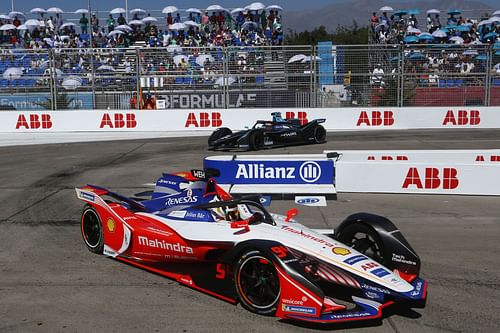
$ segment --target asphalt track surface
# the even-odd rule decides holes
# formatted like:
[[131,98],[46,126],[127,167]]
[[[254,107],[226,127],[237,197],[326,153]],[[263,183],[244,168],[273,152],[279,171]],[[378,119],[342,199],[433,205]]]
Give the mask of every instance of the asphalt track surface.
[[[203,156],[215,154],[206,150],[205,138],[169,138],[141,140],[88,143],[58,144],[0,148],[0,332],[313,332],[322,328],[299,326],[270,317],[254,315],[246,310],[180,285],[173,281],[89,252],[85,248],[78,225],[82,204],[75,196],[73,188],[88,183],[98,184],[125,194],[138,192],[165,171],[179,171],[201,166]],[[369,211],[387,216],[397,224],[422,258],[422,277],[429,281],[429,296],[426,308],[408,312],[395,311],[383,320],[362,325],[328,326],[326,331],[376,332],[499,332],[500,322],[500,199],[496,197],[421,195],[339,194],[337,201],[330,201],[327,207],[301,207],[297,219],[312,227],[326,228],[336,226],[345,216],[358,211]],[[318,153],[325,149],[439,149],[500,148],[500,134],[495,130],[427,132],[346,133],[328,134],[328,143],[322,145],[276,149],[264,153]],[[270,210],[284,213],[294,203],[289,201],[274,201]]]

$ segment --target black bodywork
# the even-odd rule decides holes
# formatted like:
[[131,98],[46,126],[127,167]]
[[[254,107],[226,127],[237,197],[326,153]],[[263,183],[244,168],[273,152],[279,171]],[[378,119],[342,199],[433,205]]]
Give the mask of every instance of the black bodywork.
[[273,113],[273,120],[258,120],[252,128],[233,133],[229,128],[220,128],[213,132],[208,140],[209,149],[214,150],[229,150],[233,149],[244,150],[257,150],[265,148],[316,143],[322,143],[326,142],[326,129],[321,125],[326,119],[316,119],[302,126],[298,119],[291,119],[285,120]]

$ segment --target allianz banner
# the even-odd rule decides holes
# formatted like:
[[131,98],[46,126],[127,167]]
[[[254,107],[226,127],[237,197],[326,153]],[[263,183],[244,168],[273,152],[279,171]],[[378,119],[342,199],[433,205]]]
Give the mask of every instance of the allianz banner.
[[218,160],[205,158],[204,163],[204,169],[210,168],[218,170],[221,176],[215,177],[216,181],[221,184],[300,184],[304,185],[311,184],[334,184],[334,160],[259,160]]

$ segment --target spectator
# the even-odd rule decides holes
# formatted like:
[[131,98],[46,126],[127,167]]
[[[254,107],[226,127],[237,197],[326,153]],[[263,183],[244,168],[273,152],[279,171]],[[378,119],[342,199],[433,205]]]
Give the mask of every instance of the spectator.
[[127,23],[127,22],[125,18],[122,13],[120,13],[118,19],[117,17],[117,21],[118,25],[126,25]]
[[370,20],[371,24],[372,32],[375,33],[375,27],[378,25],[379,21],[378,16],[377,18],[376,12],[373,12],[371,17]]
[[372,73],[371,82],[372,85],[377,87],[381,87],[385,86],[384,77],[384,71],[382,68],[381,64],[377,64],[375,68]]
[[153,97],[151,93],[148,93],[147,96],[146,100],[144,102],[143,109],[149,110],[153,110],[156,109],[156,101],[154,97]]
[[92,28],[93,33],[98,33],[99,29],[99,21],[95,13],[93,13],[91,18],[91,22]]
[[88,19],[85,14],[86,13],[82,13],[82,16],[79,21],[81,29],[81,33],[84,34],[88,34],[88,23],[89,23]]
[[109,14],[109,16],[106,22],[108,29],[108,33],[114,30],[115,26],[115,21],[112,15],[113,14]]
[[168,27],[172,25],[174,23],[173,18],[170,12],[169,14],[168,12],[166,20],[167,24]]
[[179,13],[177,13],[175,18],[174,19],[174,23],[181,23],[181,18]]
[[16,28],[21,25],[21,22],[17,16],[15,16],[13,21],[12,22],[13,25],[17,27]]
[[137,95],[135,92],[130,99],[130,101],[129,99],[130,109],[137,109]]

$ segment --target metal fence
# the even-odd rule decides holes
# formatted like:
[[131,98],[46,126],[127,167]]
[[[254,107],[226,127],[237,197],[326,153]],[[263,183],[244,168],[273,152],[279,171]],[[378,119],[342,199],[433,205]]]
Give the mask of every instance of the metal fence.
[[308,46],[240,47],[214,48],[182,48],[175,46],[164,48],[96,49],[60,49],[36,50],[0,49],[0,109],[45,109],[62,110],[66,109],[193,108],[227,108],[286,107],[290,108],[364,106],[479,106],[500,105],[500,51],[493,46],[431,45],[375,45],[343,46],[335,45],[326,50]]

